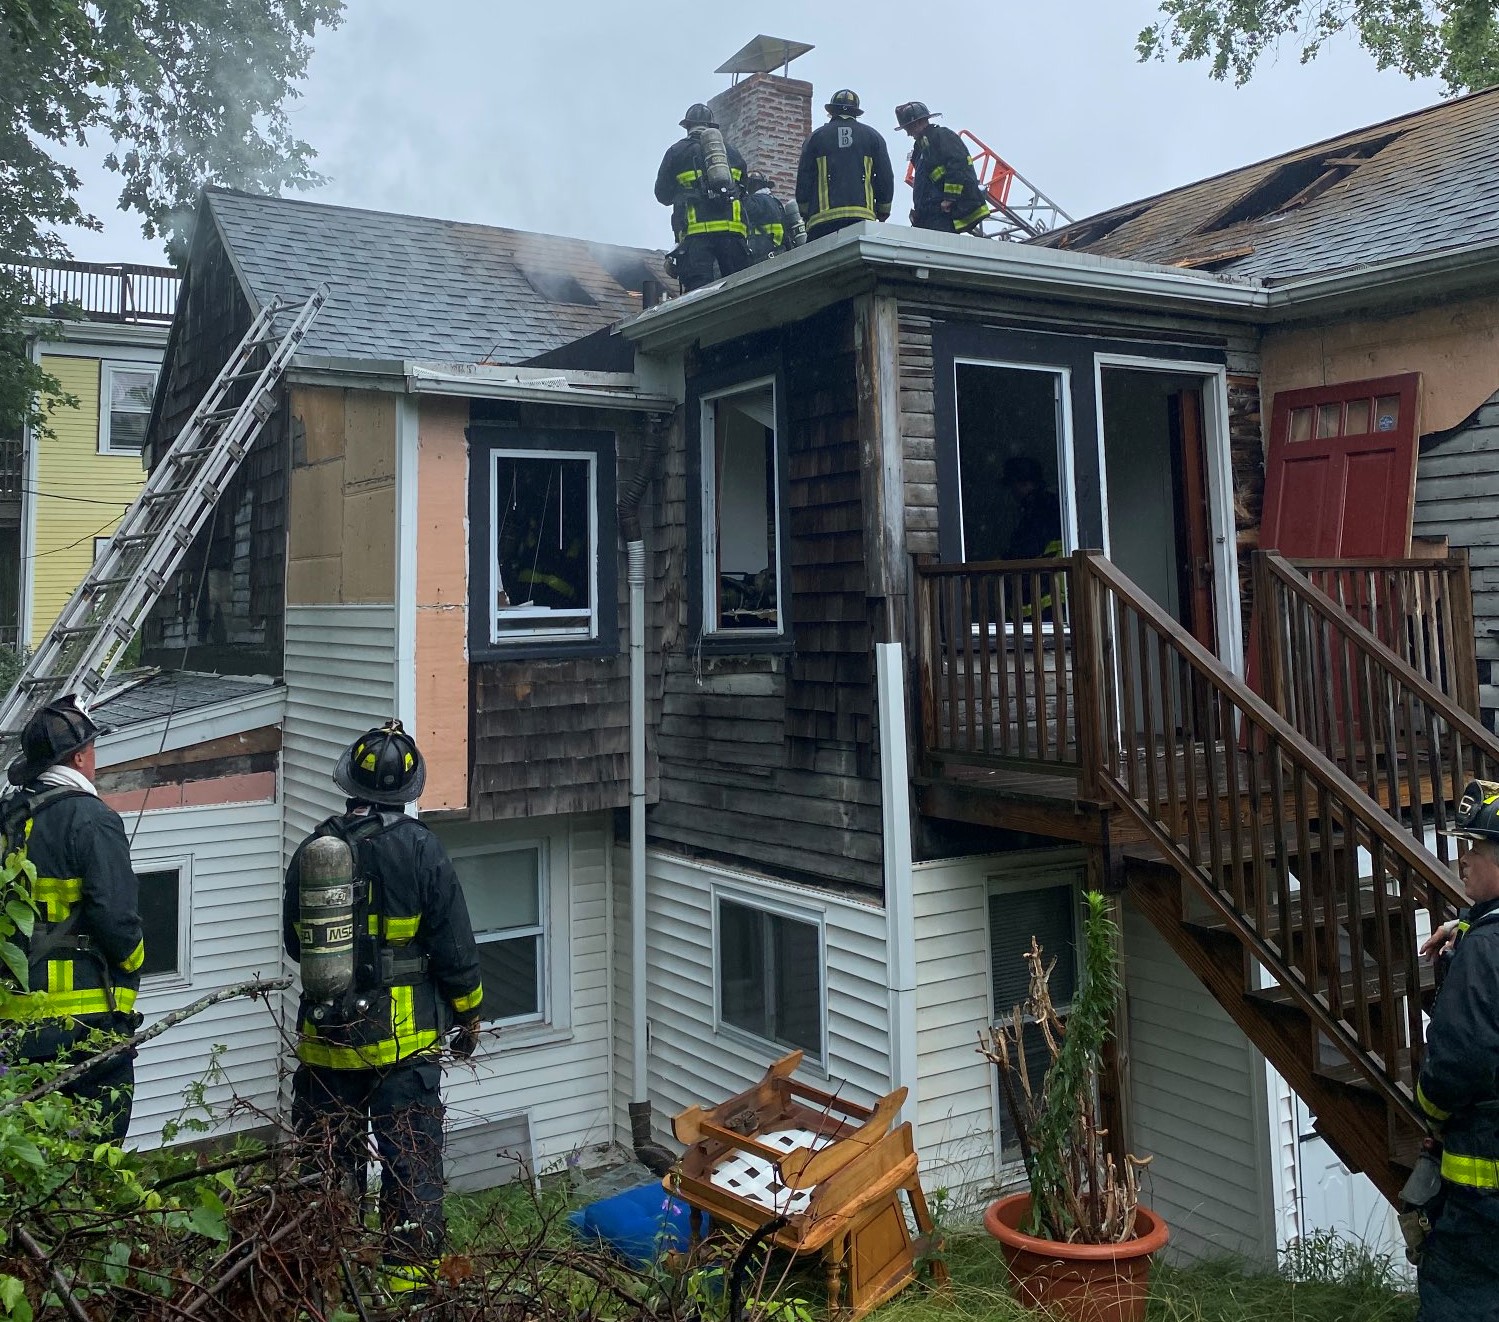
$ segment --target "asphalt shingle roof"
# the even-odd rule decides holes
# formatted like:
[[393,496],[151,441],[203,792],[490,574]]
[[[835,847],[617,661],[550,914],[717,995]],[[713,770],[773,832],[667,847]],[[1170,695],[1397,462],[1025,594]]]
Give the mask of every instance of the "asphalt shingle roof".
[[[1271,280],[1338,270],[1499,239],[1499,91],[1499,86],[1435,106],[1081,220],[1036,242],[1049,246],[1164,264],[1196,263],[1215,254],[1240,254],[1212,264],[1211,270]],[[1300,205],[1219,227],[1212,222],[1259,186],[1306,176],[1315,157],[1346,160],[1359,146],[1394,134],[1395,138],[1324,191]],[[1124,221],[1094,238],[1107,219]]]
[[347,358],[514,364],[572,341],[641,310],[640,277],[664,278],[661,252],[473,224],[379,212],[209,188],[206,200],[234,264],[256,301],[263,306],[274,296],[301,301],[325,280],[331,295],[303,345],[304,354]]
[[[264,679],[183,671],[163,671],[93,704],[90,710],[96,721],[110,730],[117,730],[169,716],[182,716],[195,709],[265,692],[271,685]],[[132,675],[115,676],[114,685],[131,683]]]

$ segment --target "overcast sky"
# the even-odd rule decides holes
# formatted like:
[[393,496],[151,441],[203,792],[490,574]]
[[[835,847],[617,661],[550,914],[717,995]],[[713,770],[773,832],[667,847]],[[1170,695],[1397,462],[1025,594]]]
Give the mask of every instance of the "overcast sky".
[[[1314,63],[1303,67],[1290,51],[1243,89],[1212,82],[1202,66],[1137,62],[1135,34],[1156,12],[1152,0],[997,0],[961,7],[865,0],[857,6],[818,4],[771,19],[773,9],[647,0],[578,0],[550,5],[494,0],[350,0],[343,27],[322,35],[294,113],[297,131],[315,147],[329,184],[308,196],[331,203],[444,217],[636,245],[670,246],[667,212],[651,196],[656,168],[686,106],[726,87],[730,78],[711,72],[759,31],[816,45],[790,72],[814,83],[817,105],[842,85],[858,91],[875,128],[889,130],[898,101],[924,99],[951,127],[972,129],[1076,218],[1398,114],[1440,99],[1440,85],[1380,72],[1352,40],[1335,43]],[[86,180],[85,203],[104,221],[104,232],[70,235],[77,258],[159,263],[162,247],[141,237],[137,221],[114,210],[115,178],[95,165],[108,144],[96,143],[76,160]],[[903,159],[907,139],[891,134],[892,159]],[[895,217],[903,217],[909,203],[897,195]]]

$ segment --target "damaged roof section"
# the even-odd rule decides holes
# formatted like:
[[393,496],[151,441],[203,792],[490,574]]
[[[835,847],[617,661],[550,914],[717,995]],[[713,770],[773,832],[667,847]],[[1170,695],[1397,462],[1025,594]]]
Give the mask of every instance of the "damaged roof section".
[[1078,221],[1037,241],[1038,245],[1276,281],[1292,277],[1335,271],[1499,239],[1499,88],[1492,88]]
[[207,205],[247,295],[260,307],[276,296],[300,302],[325,280],[332,291],[299,356],[396,360],[410,359],[513,364],[578,339],[641,310],[641,284],[648,278],[666,280],[661,252],[487,226],[348,208],[297,199],[266,197],[214,187],[206,190]]

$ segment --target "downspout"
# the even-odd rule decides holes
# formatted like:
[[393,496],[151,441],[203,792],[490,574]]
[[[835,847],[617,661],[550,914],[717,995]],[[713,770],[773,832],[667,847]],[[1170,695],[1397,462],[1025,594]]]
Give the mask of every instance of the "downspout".
[[647,1039],[646,810],[645,582],[646,551],[640,522],[640,504],[658,469],[665,441],[667,419],[654,418],[645,437],[640,463],[619,498],[619,529],[626,544],[629,623],[630,874],[632,1063],[630,1118],[632,1146],[637,1159],[655,1174],[662,1175],[675,1163],[675,1155],[652,1141],[652,1110],[648,1092]]

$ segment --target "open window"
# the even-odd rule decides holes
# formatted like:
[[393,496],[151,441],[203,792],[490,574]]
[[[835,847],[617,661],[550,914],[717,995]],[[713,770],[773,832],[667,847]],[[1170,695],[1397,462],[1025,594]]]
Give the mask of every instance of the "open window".
[[532,655],[590,654],[613,645],[617,621],[614,435],[604,431],[524,430],[476,420],[470,429],[469,498],[469,647],[472,660],[498,659],[522,652]]
[[138,971],[143,981],[153,980],[163,984],[186,983],[190,977],[190,928],[191,906],[188,891],[190,880],[190,863],[184,860],[139,863],[135,868],[139,887],[138,905],[142,926],[144,961]]
[[103,363],[101,367],[101,401],[99,425],[99,453],[139,456],[144,444],[152,406],[157,375],[156,368],[147,365]]
[[955,364],[960,542],[958,558],[963,561],[1024,560],[1060,556],[1067,550],[1064,463],[1067,374],[1061,369],[960,361]]
[[703,401],[702,436],[703,587],[704,633],[745,637],[779,635],[785,632],[783,577],[781,561],[781,512],[775,387],[773,381],[760,381]]

